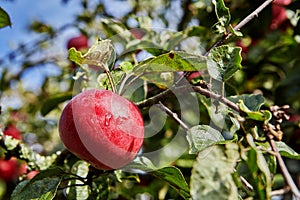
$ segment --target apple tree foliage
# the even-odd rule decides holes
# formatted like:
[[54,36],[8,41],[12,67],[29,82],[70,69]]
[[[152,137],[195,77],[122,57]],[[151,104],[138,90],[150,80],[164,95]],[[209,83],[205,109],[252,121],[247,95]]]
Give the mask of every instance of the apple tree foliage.
[[[116,1],[121,6],[125,3],[132,5],[130,11],[120,16],[117,10],[111,11],[114,4],[82,0],[82,11],[76,15],[73,23],[57,28],[42,21],[33,21],[30,26],[31,31],[40,35],[40,39],[24,44],[1,59],[1,101],[15,100],[19,106],[1,108],[1,127],[15,123],[23,135],[23,140],[17,140],[0,132],[1,158],[15,157],[27,165],[27,171],[16,181],[6,183],[1,181],[0,198],[23,199],[237,199],[270,199],[278,194],[286,199],[299,198],[300,150],[300,45],[299,0],[271,2],[238,30],[234,28],[253,11],[265,2],[258,0],[166,1]],[[142,152],[149,152],[164,148],[179,134],[184,136],[169,151],[162,153],[153,160],[142,153],[129,164],[120,169],[104,171],[96,169],[65,150],[58,136],[57,123],[63,108],[73,95],[86,88],[98,88],[111,90],[116,87],[116,92],[134,102],[140,108],[146,124],[151,122],[150,109],[154,105],[164,111],[164,120],[162,128],[154,136],[145,138]],[[59,36],[69,29],[75,30],[91,40],[91,48],[81,51],[72,48],[67,52],[55,51]],[[41,87],[33,90],[25,86],[23,77],[32,70],[41,71]],[[197,108],[182,108],[176,98],[182,91],[190,93],[197,99]],[[181,156],[164,166],[158,168],[156,163],[163,163],[182,145],[188,146]],[[8,14],[0,7],[0,28],[11,24]],[[43,75],[44,69],[50,66],[60,73]],[[26,179],[26,173],[35,170],[39,172],[33,179]],[[115,45],[115,51],[107,46],[109,42]],[[18,70],[10,70],[11,65],[17,66]],[[198,122],[193,111],[197,110]]]

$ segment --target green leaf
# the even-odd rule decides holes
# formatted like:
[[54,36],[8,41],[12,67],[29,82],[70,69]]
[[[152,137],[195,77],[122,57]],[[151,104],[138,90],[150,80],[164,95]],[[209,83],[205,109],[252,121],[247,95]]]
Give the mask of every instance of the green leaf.
[[252,184],[254,188],[255,192],[255,198],[258,199],[264,200],[265,199],[270,199],[271,191],[272,184],[271,175],[268,164],[264,156],[261,151],[257,147],[251,134],[247,134],[246,137],[247,141],[249,144],[251,148],[247,153],[247,155],[244,159],[246,162],[251,173],[253,180]]
[[136,40],[129,41],[126,45],[126,52],[124,53],[131,52],[139,50],[145,50],[151,54],[155,56],[158,55],[163,54],[161,53],[166,53],[166,51],[162,49],[161,45],[159,45],[152,41],[145,39],[140,40],[134,39]]
[[40,171],[33,179],[20,182],[14,190],[11,199],[14,200],[33,199],[46,200],[50,200],[54,198],[59,184],[60,184],[64,171],[57,167],[51,169]]
[[283,156],[291,159],[295,159],[300,160],[300,155],[296,152],[290,147],[285,143],[281,141],[276,141],[278,142],[275,142],[277,147],[280,154],[281,155]]
[[10,26],[12,25],[11,22],[10,18],[7,12],[3,9],[2,8],[1,6],[0,8],[0,29],[6,27],[6,26]]
[[101,27],[103,31],[106,35],[106,38],[110,38],[114,41],[118,42],[122,44],[127,45],[125,44],[133,39],[131,32],[126,28],[126,27],[123,23],[110,19],[106,18],[101,20]]
[[205,56],[197,55],[181,51],[170,51],[170,52],[160,55],[156,57],[150,58],[146,60],[141,62],[134,68],[134,72],[138,74],[144,72],[162,72],[183,71],[197,71],[202,70],[206,68],[206,62],[207,60]]
[[72,61],[80,65],[83,64],[84,59],[81,52],[76,50],[73,46],[72,49],[71,47],[68,51],[68,58]]
[[263,111],[252,111],[244,104],[243,100],[239,100],[239,101],[238,105],[241,111],[245,114],[247,119],[251,119],[257,121],[261,121],[266,122],[270,120],[272,116],[272,114],[268,111],[267,110]]
[[230,30],[230,34],[231,32],[234,36],[241,37],[244,35],[239,31],[234,30],[234,29],[231,24],[229,26]]
[[229,100],[235,103],[237,103],[240,101],[238,100],[243,100],[244,103],[247,107],[248,108],[253,111],[259,111],[261,107],[264,103],[264,97],[260,94],[244,94],[236,96],[231,96],[227,97],[228,99]]
[[[89,187],[88,185],[78,186],[73,186],[76,184],[83,184],[83,182],[78,179],[73,180],[69,181],[68,185],[71,187],[68,187],[66,191],[67,197],[69,199],[80,199],[85,200],[83,199],[88,199],[90,191],[89,192]],[[72,173],[84,178],[85,177],[87,176],[89,169],[89,165],[87,162],[80,160],[73,165],[71,171]]]
[[212,28],[214,30],[218,33],[225,33],[226,31],[226,25],[227,27],[229,23],[231,18],[229,9],[226,7],[223,0],[212,0],[212,2],[214,5],[215,9],[215,13],[217,17],[218,21]]
[[157,170],[157,169],[154,165],[151,160],[146,157],[142,156],[137,156],[134,160],[124,167],[121,169],[125,171],[139,170],[145,172],[154,171],[152,170]]
[[191,194],[193,199],[203,199],[207,200],[238,199],[238,191],[233,178],[233,171],[237,161],[239,157],[238,145],[234,143],[228,143],[224,145],[215,145],[208,148],[200,152],[193,167],[192,172],[191,178],[190,185]]
[[177,190],[180,195],[185,199],[190,199],[190,192],[189,187],[183,175],[179,169],[175,167],[165,167],[158,170],[150,172],[150,174],[164,181],[165,181],[172,187],[176,190]]
[[127,73],[130,73],[132,71],[134,66],[132,65],[133,64],[127,61],[124,61],[119,64],[121,70]]
[[225,140],[221,133],[207,125],[199,125],[193,127],[187,131],[187,138],[190,148],[189,153],[194,154],[192,153],[197,153],[207,148],[208,147],[213,145],[217,143]]
[[206,65],[207,60],[204,56],[192,54],[180,51],[172,51],[167,53],[151,58],[141,62],[134,68],[133,73],[138,76],[142,76],[142,78],[157,85],[168,86],[172,85],[174,81],[174,77],[173,72],[178,71],[198,71],[206,68],[207,64]]
[[72,98],[72,93],[62,93],[60,94],[55,94],[50,97],[51,98],[46,99],[42,105],[41,112],[42,115],[44,116],[48,114],[48,113],[54,109],[61,103]]
[[152,175],[160,179],[165,181],[171,186],[178,191],[181,196],[186,199],[189,199],[190,197],[188,184],[186,182],[181,172],[178,168],[174,167],[166,167],[159,169],[155,167],[151,161],[147,158],[142,156],[138,156],[129,164],[122,169],[124,171],[138,171],[147,172]]
[[69,49],[68,54],[69,52],[69,59],[74,62],[80,65],[85,64],[97,66],[101,68],[105,68],[107,65],[107,67],[113,63],[115,59],[115,53],[111,40],[105,39],[107,40],[99,40],[89,48],[87,52],[83,56],[80,51],[78,51],[74,48]]
[[227,45],[222,45],[211,50],[208,56],[211,60],[208,67],[208,71],[211,77],[220,81],[226,81],[232,77],[238,70],[242,69],[241,63],[242,59],[241,54],[241,48],[237,47],[231,47]]

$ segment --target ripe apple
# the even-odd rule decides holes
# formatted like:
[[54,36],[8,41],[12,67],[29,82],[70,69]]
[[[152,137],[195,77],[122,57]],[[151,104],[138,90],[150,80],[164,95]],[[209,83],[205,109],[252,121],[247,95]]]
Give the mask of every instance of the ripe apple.
[[17,159],[13,158],[12,158],[8,160],[0,159],[0,179],[4,180],[6,182],[13,181],[19,176],[18,169],[18,164]]
[[91,89],[83,92],[77,95],[67,104],[62,113],[59,123],[59,132],[62,142],[68,150],[81,159],[86,160],[96,168],[106,170],[119,168],[127,164],[136,156],[142,145],[144,136],[144,124],[142,116],[139,110],[134,103],[108,90],[103,90]]
[[4,130],[3,131],[4,134],[10,136],[11,136],[16,139],[20,140],[22,139],[21,134],[21,132],[17,129],[15,125],[11,124],[7,126],[6,126]]

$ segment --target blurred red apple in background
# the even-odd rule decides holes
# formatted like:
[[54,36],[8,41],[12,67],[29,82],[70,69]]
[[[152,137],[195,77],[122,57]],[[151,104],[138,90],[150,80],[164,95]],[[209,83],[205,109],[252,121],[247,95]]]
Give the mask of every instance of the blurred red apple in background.
[[6,126],[4,130],[3,131],[4,134],[10,136],[14,137],[13,138],[21,140],[22,138],[21,133],[17,128],[15,125],[11,124],[7,126]]
[[285,29],[285,25],[288,20],[286,13],[286,8],[283,6],[289,5],[291,2],[291,0],[274,0],[272,4],[272,20],[270,25],[270,29],[273,30],[278,29],[280,28],[284,30]]
[[19,175],[18,166],[19,168],[17,160],[18,159],[12,158],[8,160],[0,159],[0,179],[4,180],[6,182],[12,181],[16,180]]
[[84,35],[81,35],[74,37],[68,40],[67,45],[67,49],[69,49],[73,47],[77,50],[80,51],[80,50],[84,50],[88,48],[88,38]]
[[63,110],[59,123],[59,131],[61,139],[67,149],[81,159],[85,160],[92,164],[95,168],[106,170],[119,168],[129,163],[136,156],[142,145],[144,136],[144,124],[142,116],[139,110],[134,103],[108,90],[98,90],[94,89],[85,91],[79,94],[72,99]]

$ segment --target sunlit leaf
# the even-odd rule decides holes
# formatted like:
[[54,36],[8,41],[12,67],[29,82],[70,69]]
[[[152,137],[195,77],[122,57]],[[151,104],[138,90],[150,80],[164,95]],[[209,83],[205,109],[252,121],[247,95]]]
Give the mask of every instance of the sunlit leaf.
[[188,130],[187,135],[187,139],[189,143],[190,148],[189,153],[194,154],[192,153],[197,153],[203,150],[208,147],[213,145],[217,143],[225,140],[221,133],[218,131],[207,125],[197,125],[199,126],[195,126]]
[[99,68],[104,68],[105,65],[108,66],[112,64],[114,62],[115,58],[115,54],[113,46],[111,40],[106,39],[108,40],[99,40],[89,48],[87,52],[83,56],[80,51],[77,51],[74,47],[70,49],[69,50],[69,56],[68,56],[70,60],[80,65],[85,64],[96,66],[101,67]]
[[160,55],[156,57],[150,58],[146,60],[141,62],[134,68],[133,73],[139,76],[141,75],[146,80],[153,83],[168,86],[173,85],[174,79],[172,72],[179,71],[198,71],[206,68],[206,64],[207,60],[204,56],[192,54],[180,51],[172,51],[165,54]]
[[241,60],[242,62],[241,52],[241,48],[237,47],[231,47],[227,45],[223,45],[215,48],[211,50],[209,54],[209,57],[211,60],[210,64],[209,62],[208,70],[211,77],[220,81],[226,81],[232,77],[238,70],[242,69]]
[[215,145],[208,148],[200,152],[194,165],[192,171],[190,186],[191,194],[193,199],[198,199],[213,200],[218,199],[222,200],[233,199],[238,199],[238,191],[232,176],[235,165],[239,156],[238,145],[234,143],[229,143],[223,146],[221,145]]
[[11,22],[10,17],[6,11],[0,7],[0,29],[7,26],[11,26],[12,25]]
[[212,2],[215,8],[215,13],[217,17],[218,21],[212,28],[218,33],[222,33],[226,32],[226,27],[229,23],[231,18],[229,9],[226,6],[223,0],[212,0]]
[[299,154],[296,152],[290,147],[285,143],[281,141],[276,141],[278,142],[275,142],[279,152],[280,152],[280,156],[281,155],[288,158],[293,159],[295,159],[300,160],[300,154]]

